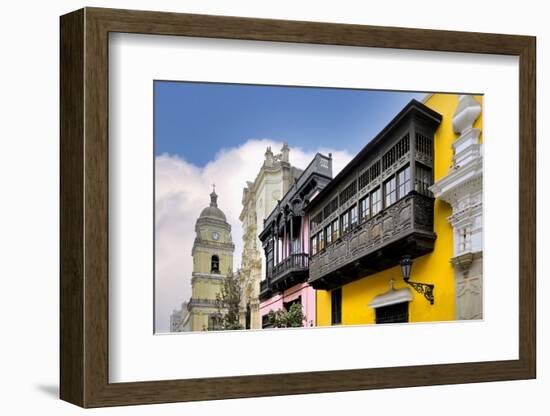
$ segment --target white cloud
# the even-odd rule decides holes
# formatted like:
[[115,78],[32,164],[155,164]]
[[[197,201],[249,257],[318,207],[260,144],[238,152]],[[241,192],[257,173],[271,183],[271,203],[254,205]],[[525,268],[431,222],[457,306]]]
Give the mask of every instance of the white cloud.
[[[239,147],[221,150],[212,161],[202,168],[193,165],[178,156],[164,154],[156,157],[155,175],[156,227],[155,259],[156,265],[156,308],[155,315],[157,332],[165,332],[169,330],[169,318],[173,309],[178,308],[182,302],[189,299],[191,292],[191,284],[192,262],[191,251],[195,235],[195,222],[203,208],[209,205],[210,200],[209,195],[215,182],[218,195],[218,206],[223,211],[232,227],[232,235],[235,246],[234,268],[240,267],[242,248],[242,230],[239,216],[241,211],[242,191],[247,181],[254,180],[263,162],[266,147],[271,146],[274,152],[282,147],[282,142],[252,139],[247,141]],[[323,154],[333,153],[333,174],[335,175],[351,160],[352,155],[345,151],[329,149],[318,149]],[[316,152],[306,152],[299,148],[290,147],[290,161],[292,165],[303,169],[307,166]]]

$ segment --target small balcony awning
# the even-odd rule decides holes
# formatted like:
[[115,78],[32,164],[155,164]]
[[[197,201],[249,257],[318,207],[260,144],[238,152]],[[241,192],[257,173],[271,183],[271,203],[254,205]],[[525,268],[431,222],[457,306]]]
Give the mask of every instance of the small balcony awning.
[[409,288],[395,289],[392,287],[390,290],[373,298],[371,302],[368,306],[372,308],[376,308],[393,305],[395,304],[412,301],[413,297],[412,291]]

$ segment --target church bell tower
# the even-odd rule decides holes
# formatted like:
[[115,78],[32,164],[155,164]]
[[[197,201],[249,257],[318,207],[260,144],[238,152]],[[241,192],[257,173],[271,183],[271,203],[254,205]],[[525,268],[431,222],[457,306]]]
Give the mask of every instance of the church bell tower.
[[192,250],[193,264],[193,269],[191,282],[192,286],[192,295],[188,306],[191,331],[207,330],[211,324],[211,315],[217,312],[215,302],[216,296],[221,290],[222,283],[226,276],[232,273],[234,246],[231,235],[231,225],[227,222],[225,214],[218,206],[217,202],[218,196],[214,188],[210,196],[210,205],[204,208],[196,222],[195,229],[196,235]]

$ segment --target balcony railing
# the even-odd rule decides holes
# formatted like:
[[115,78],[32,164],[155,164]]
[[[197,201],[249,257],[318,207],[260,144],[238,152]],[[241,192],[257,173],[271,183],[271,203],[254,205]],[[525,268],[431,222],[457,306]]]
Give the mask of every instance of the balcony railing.
[[309,266],[309,282],[315,289],[330,289],[388,268],[397,265],[400,258],[405,254],[416,257],[433,251],[434,243],[436,237],[433,231],[433,210],[434,198],[422,195],[413,191],[409,195],[393,204],[368,220],[360,224],[315,255],[311,257]]
[[294,285],[307,280],[309,263],[309,255],[306,253],[296,253],[288,256],[270,270],[268,270],[268,278],[260,282],[260,298],[263,299],[270,297],[273,292],[280,292]]
[[297,254],[292,254],[290,255],[279,263],[273,268],[272,277],[272,281],[276,281],[288,274],[293,272],[297,272],[303,271],[308,269],[308,262],[309,258],[307,253],[299,253]]
[[269,279],[265,279],[260,281],[260,294],[266,294],[270,293],[270,290]]

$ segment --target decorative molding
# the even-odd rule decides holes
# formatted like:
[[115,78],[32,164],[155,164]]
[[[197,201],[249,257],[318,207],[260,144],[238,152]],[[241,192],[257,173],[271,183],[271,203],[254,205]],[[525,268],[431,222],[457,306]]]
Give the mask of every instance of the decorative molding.
[[481,113],[481,106],[475,98],[471,95],[459,95],[458,101],[458,105],[453,117],[453,129],[455,133],[462,134],[471,128]]
[[463,271],[464,277],[467,277],[469,269],[474,261],[482,258],[482,252],[477,252],[473,253],[469,252],[464,254],[456,256],[450,259],[451,264],[459,268]]
[[205,248],[211,250],[216,250],[221,252],[225,252],[231,254],[234,252],[235,246],[232,242],[228,243],[224,243],[203,239],[196,237],[194,243],[192,251],[198,248]]
[[460,320],[483,319],[482,302],[482,274],[478,275],[466,278],[458,278],[456,285],[456,314],[455,319]]
[[482,181],[483,167],[481,153],[479,157],[460,167],[452,167],[450,172],[445,176],[440,179],[429,188],[436,198],[440,199],[452,205],[457,204],[464,196],[469,195],[481,190],[482,186]]
[[207,273],[193,272],[192,275],[192,281],[195,279],[213,280],[222,281],[228,276],[224,274],[211,273]]
[[371,308],[376,308],[393,305],[398,303],[409,302],[413,300],[413,295],[410,289],[408,288],[395,289],[392,283],[390,289],[386,292],[379,295],[375,296],[371,302],[368,306]]

